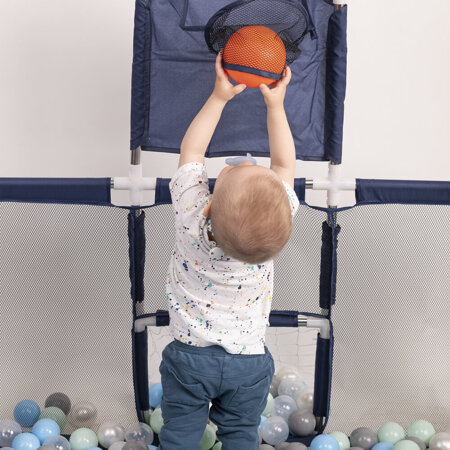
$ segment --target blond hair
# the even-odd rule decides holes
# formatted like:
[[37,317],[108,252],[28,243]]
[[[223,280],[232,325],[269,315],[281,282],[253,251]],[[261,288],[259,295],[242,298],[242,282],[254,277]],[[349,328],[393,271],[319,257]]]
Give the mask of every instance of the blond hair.
[[218,246],[229,256],[247,263],[255,264],[262,263],[274,258],[282,249],[288,240],[292,230],[292,221],[290,205],[285,189],[280,179],[276,176],[260,172],[246,178],[239,183],[234,180],[225,181],[215,188],[210,216],[213,234]]

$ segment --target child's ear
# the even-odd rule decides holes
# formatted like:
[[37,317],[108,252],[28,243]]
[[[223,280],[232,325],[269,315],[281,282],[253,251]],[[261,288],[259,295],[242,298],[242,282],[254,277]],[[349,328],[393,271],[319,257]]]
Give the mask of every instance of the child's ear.
[[204,209],[203,213],[204,217],[209,217],[211,209],[212,203],[212,198],[209,203],[208,203]]

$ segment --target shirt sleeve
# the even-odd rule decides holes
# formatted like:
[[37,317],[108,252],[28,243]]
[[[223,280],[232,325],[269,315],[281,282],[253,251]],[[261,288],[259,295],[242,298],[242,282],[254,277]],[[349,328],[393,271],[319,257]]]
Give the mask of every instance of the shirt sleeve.
[[173,207],[175,212],[175,225],[178,231],[182,228],[185,232],[197,234],[199,221],[203,216],[203,211],[210,199],[210,194],[207,174],[205,165],[197,162],[191,162],[179,167],[169,184]]
[[291,213],[292,217],[293,218],[297,212],[300,204],[297,196],[295,191],[294,190],[288,183],[283,180],[282,181],[284,186],[288,197],[291,209]]

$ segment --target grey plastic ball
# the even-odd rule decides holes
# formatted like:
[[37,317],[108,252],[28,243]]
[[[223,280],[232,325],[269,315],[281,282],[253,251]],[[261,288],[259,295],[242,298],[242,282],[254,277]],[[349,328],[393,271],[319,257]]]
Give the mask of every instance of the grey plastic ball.
[[303,437],[303,436],[307,436],[313,432],[315,428],[316,424],[316,420],[314,416],[310,411],[306,410],[296,410],[288,417],[288,423],[290,431],[294,433],[295,435]]
[[348,449],[350,450],[365,450],[361,447],[353,446]]
[[285,442],[281,442],[283,443],[280,443],[276,445],[275,446],[275,450],[287,450],[290,444],[291,443]]
[[45,401],[45,407],[56,407],[60,409],[67,415],[69,412],[71,408],[71,401],[67,395],[63,393],[59,392],[56,392],[47,397]]
[[420,448],[420,450],[426,450],[427,447],[426,446],[424,442],[420,439],[416,437],[406,437],[405,440],[409,440],[415,442]]
[[350,436],[350,440],[351,446],[361,447],[362,449],[367,450],[371,449],[377,442],[378,444],[378,439],[377,435],[374,431],[370,429],[365,427],[355,429]]
[[128,441],[122,448],[122,450],[148,450],[148,448],[144,441],[132,440],[130,441]]
[[307,446],[299,442],[291,442],[293,443],[289,443],[289,445],[286,450],[307,450],[308,448]]
[[42,446],[38,448],[41,450],[56,450],[56,447],[51,446],[47,445],[42,445]]
[[438,432],[440,433],[437,433],[431,438],[429,443],[429,447],[437,447],[442,450],[450,450],[450,433],[442,432]]
[[263,444],[259,446],[259,450],[274,450],[274,447],[270,446],[272,445],[265,444]]

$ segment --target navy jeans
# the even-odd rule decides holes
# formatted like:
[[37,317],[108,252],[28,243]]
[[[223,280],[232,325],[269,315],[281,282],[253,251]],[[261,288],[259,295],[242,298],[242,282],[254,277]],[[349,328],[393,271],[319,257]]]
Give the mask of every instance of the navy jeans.
[[218,427],[217,437],[222,443],[222,450],[258,450],[259,442],[257,429],[260,423],[260,417],[265,407],[270,385],[274,372],[274,363],[270,352],[265,347],[265,354],[251,355],[236,355],[227,353],[222,347],[216,345],[208,347],[197,347],[185,344],[175,340],[164,348],[160,369],[163,391],[163,397],[161,405],[164,424],[159,437],[162,450],[201,450],[200,442],[209,417]]

